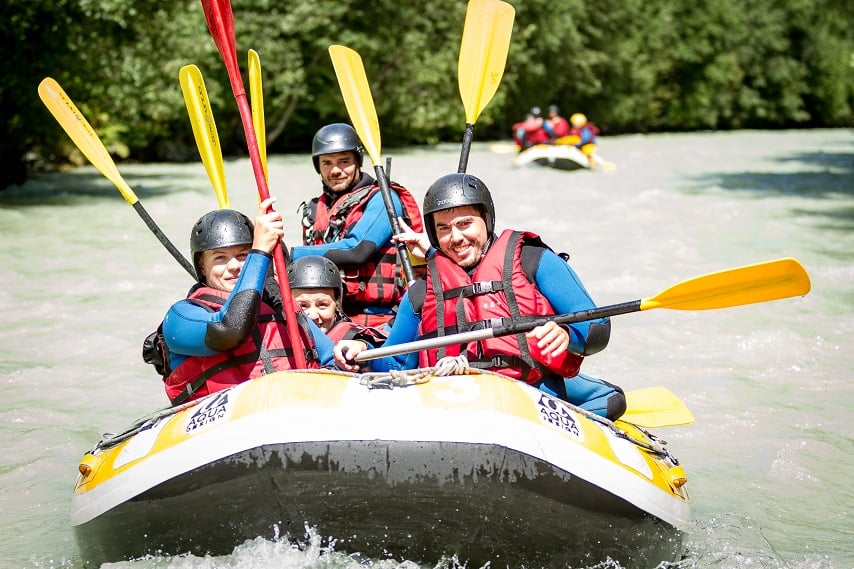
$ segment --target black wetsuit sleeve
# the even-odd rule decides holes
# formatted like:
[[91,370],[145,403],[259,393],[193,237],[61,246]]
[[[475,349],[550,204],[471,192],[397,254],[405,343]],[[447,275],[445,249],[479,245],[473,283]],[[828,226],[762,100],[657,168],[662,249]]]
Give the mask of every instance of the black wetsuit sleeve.
[[205,342],[208,347],[219,352],[227,351],[236,347],[250,334],[257,320],[260,308],[261,294],[256,290],[245,290],[232,295],[230,305],[220,321],[210,323],[207,328]]

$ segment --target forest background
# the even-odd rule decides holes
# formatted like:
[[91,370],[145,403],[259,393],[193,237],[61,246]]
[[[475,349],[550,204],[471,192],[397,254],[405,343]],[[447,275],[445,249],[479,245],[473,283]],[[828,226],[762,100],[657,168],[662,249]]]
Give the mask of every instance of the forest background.
[[[849,0],[713,0],[693,2],[666,0],[509,0],[517,12],[503,83],[477,123],[476,140],[509,139],[511,126],[533,106],[558,105],[564,115],[583,111],[606,134],[752,128],[854,127],[854,3]],[[86,162],[38,98],[37,86],[44,77],[54,77],[86,116],[117,160],[152,161],[199,160],[178,80],[179,68],[196,63],[204,75],[224,152],[233,157],[247,154],[242,127],[224,65],[208,32],[199,0],[5,0],[0,8],[0,180],[0,188],[23,183],[30,174]],[[248,49],[258,51],[262,65],[268,153],[309,152],[313,133],[323,124],[348,120],[328,52],[329,45],[344,44],[362,55],[376,105],[384,147],[460,141],[466,118],[457,87],[457,60],[466,7],[466,0],[233,0],[238,56],[246,82]]]

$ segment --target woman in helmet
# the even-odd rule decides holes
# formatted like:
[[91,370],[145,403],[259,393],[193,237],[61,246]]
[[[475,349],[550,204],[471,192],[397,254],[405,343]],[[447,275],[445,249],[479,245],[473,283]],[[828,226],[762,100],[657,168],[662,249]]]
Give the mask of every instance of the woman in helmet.
[[[143,356],[163,374],[167,394],[173,406],[218,391],[266,373],[291,368],[294,343],[287,333],[284,314],[273,298],[264,291],[272,251],[283,235],[282,215],[276,211],[266,212],[275,200],[271,198],[262,202],[254,226],[247,217],[236,211],[227,209],[213,211],[201,217],[192,229],[190,246],[198,281],[189,291],[187,298],[172,305],[153,338],[147,341]],[[333,344],[319,329],[300,314],[299,322],[303,337],[296,344],[306,350],[307,367],[314,368],[331,362]]]
[[331,260],[318,255],[308,255],[292,262],[287,269],[292,294],[295,301],[311,321],[335,343],[343,339],[363,339],[374,347],[384,343],[385,335],[376,329],[358,325],[341,311],[341,299],[343,295],[343,286],[339,269]]
[[[312,161],[322,183],[321,195],[302,205],[303,246],[294,247],[290,255],[294,261],[308,255],[320,255],[332,261],[341,271],[343,283],[342,307],[344,312],[360,325],[379,326],[391,319],[406,287],[396,249],[392,241],[393,231],[377,180],[361,170],[364,152],[356,131],[348,124],[334,123],[317,130],[312,143]],[[395,213],[418,231],[422,230],[420,210],[410,191],[391,181],[390,186]]]
[[[385,346],[400,344],[423,338],[442,336],[489,326],[499,318],[502,323],[531,321],[545,316],[593,309],[595,305],[572,268],[531,232],[505,230],[499,234],[494,233],[495,213],[492,198],[484,183],[473,175],[459,173],[443,176],[428,189],[423,206],[427,236],[434,251],[428,258],[427,275],[410,286],[402,302]],[[610,319],[603,318],[561,326],[552,321],[536,327],[528,333],[495,337],[464,346],[456,345],[370,361],[372,371],[432,366],[439,358],[465,353],[471,366],[499,372],[527,383],[597,414],[615,419],[625,411],[625,397],[621,389],[607,382],[578,373],[583,358],[601,351],[609,343]],[[359,342],[345,341],[335,345],[336,360],[341,367],[355,369],[349,362],[367,346]],[[425,249],[416,237],[417,249]]]

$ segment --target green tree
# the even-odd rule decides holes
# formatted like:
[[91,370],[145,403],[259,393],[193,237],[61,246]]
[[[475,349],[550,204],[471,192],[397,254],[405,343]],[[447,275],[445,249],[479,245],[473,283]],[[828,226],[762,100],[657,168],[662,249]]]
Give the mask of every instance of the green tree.
[[[851,29],[854,5],[842,0],[721,0],[710,3],[674,3],[663,0],[602,0],[596,1],[510,0],[517,12],[503,84],[478,120],[477,139],[509,137],[509,126],[534,105],[558,104],[566,114],[582,110],[606,133],[703,129],[850,126],[854,117],[854,39]],[[178,82],[179,67],[194,62],[203,72],[225,153],[246,154],[243,129],[225,69],[207,29],[199,0],[7,0],[0,8],[0,40],[6,51],[0,61],[0,187],[23,181],[29,172],[83,159],[40,102],[35,90],[42,77],[53,76],[72,97],[114,155],[139,160],[197,160],[197,153]],[[245,79],[249,48],[261,54],[268,152],[305,151],[319,125],[348,119],[327,50],[331,44],[345,44],[361,53],[375,100],[384,145],[425,144],[461,139],[465,118],[457,86],[457,60],[466,7],[465,0],[292,0],[286,3],[267,0],[233,0],[238,58]]]

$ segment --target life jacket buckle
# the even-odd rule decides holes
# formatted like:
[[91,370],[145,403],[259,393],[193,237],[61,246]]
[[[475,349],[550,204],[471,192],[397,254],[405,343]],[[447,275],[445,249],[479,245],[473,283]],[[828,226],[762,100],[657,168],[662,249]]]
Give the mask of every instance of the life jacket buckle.
[[350,279],[354,280],[359,278],[359,267],[354,267],[352,268],[344,268],[340,269],[342,279]]
[[471,288],[473,295],[477,295],[496,292],[495,281],[478,281],[472,283]]

